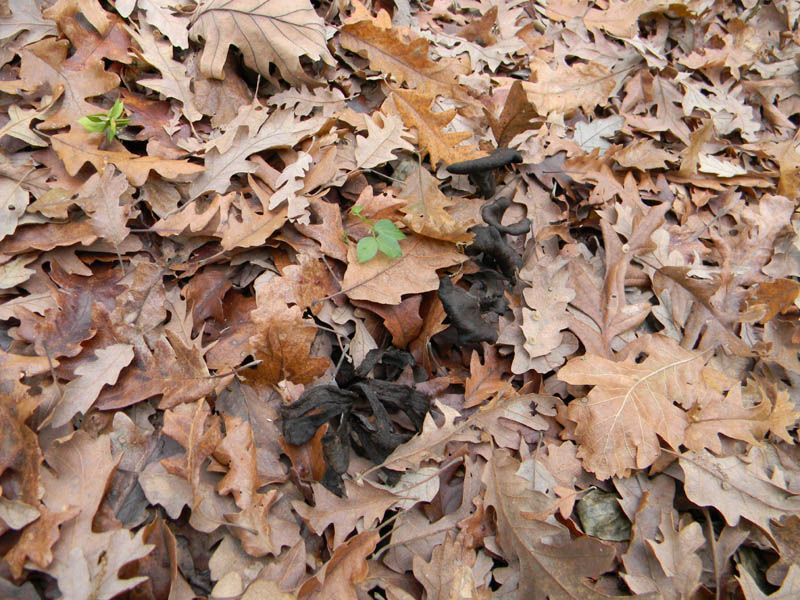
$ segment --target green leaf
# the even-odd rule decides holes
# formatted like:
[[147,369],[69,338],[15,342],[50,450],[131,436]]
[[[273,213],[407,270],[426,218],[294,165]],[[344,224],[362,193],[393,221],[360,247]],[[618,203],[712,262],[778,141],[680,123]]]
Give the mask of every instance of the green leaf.
[[357,254],[359,263],[363,263],[369,261],[377,254],[378,248],[378,241],[373,237],[370,236],[360,239],[357,245]]
[[396,240],[405,239],[406,237],[396,226],[393,222],[387,219],[381,219],[375,224],[374,229],[379,236],[387,237]]
[[95,121],[91,120],[87,117],[81,117],[77,122],[84,127],[86,131],[91,132],[99,133],[105,131],[107,123],[103,122],[99,123]]
[[364,207],[362,206],[353,206],[351,209],[351,213],[357,216],[360,216],[362,211]]
[[112,121],[119,119],[122,115],[124,109],[124,105],[121,100],[117,99],[109,112],[109,119]]
[[397,240],[393,238],[382,235],[377,236],[377,246],[384,254],[392,258],[398,258],[402,257],[402,251]]

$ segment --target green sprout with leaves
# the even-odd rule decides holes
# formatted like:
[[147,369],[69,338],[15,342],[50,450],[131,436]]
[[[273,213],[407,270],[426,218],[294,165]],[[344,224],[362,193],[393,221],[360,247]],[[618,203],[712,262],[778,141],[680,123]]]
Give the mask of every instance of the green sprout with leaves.
[[84,127],[86,131],[90,132],[99,133],[105,132],[107,140],[110,142],[117,134],[118,129],[129,124],[131,119],[127,118],[121,118],[124,110],[124,105],[122,101],[117,99],[112,108],[106,113],[99,113],[82,117],[77,122]]
[[364,206],[356,206],[351,209],[351,212],[370,227],[371,236],[367,236],[359,240],[357,246],[357,255],[359,263],[364,263],[374,258],[379,250],[388,257],[395,258],[402,258],[402,250],[398,241],[407,237],[400,231],[393,222],[387,219],[381,219],[374,223],[361,215]]

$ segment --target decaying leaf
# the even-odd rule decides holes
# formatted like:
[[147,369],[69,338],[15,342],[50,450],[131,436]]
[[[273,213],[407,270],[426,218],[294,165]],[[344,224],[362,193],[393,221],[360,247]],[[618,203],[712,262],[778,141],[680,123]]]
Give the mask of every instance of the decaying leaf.
[[313,60],[333,61],[325,45],[324,24],[315,13],[310,3],[301,0],[298,4],[287,0],[206,0],[199,7],[193,18],[189,36],[195,40],[202,38],[206,45],[200,60],[201,72],[219,79],[223,79],[223,69],[230,45],[236,45],[242,53],[246,64],[266,78],[270,77],[270,64],[277,65],[282,76],[292,84],[306,83],[312,85],[317,83],[304,73],[299,60],[300,56],[307,56]]

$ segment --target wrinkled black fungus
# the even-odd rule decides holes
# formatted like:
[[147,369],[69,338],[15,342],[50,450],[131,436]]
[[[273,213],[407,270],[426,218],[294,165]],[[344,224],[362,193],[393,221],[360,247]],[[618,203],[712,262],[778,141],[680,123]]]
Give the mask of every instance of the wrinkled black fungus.
[[501,224],[502,218],[507,208],[511,205],[511,201],[510,197],[501,197],[492,202],[487,204],[482,207],[481,212],[482,217],[486,224],[492,226],[501,233],[512,235],[521,235],[530,232],[531,221],[527,218],[524,218],[516,223],[506,226]]
[[453,284],[449,277],[443,277],[440,281],[438,294],[445,311],[457,333],[460,345],[477,344],[485,341],[493,345],[497,340],[498,334],[496,330],[482,318],[481,313],[480,301],[465,290]]
[[[345,494],[342,476],[347,471],[351,446],[360,454],[379,465],[399,445],[412,437],[414,432],[399,430],[388,414],[403,412],[419,433],[429,408],[429,400],[425,395],[406,385],[391,381],[366,378],[366,374],[375,369],[398,376],[405,366],[413,366],[411,355],[397,349],[371,350],[357,370],[353,368],[340,382],[344,386],[322,385],[306,390],[296,402],[281,408],[283,435],[287,442],[299,446],[309,441],[321,425],[328,422],[329,428],[321,440],[327,467],[321,482],[330,491],[340,496]],[[386,471],[390,482],[400,476],[398,472]]]
[[[469,293],[479,299],[481,313],[490,312],[500,315],[504,314],[508,308],[509,304],[504,292],[508,281],[500,277],[491,277],[497,272],[490,270],[481,270],[475,275],[482,278],[472,282]],[[490,279],[492,283],[499,279],[500,287],[487,285],[486,279]]]
[[506,166],[512,163],[518,163],[522,162],[522,156],[518,151],[506,148],[497,148],[487,157],[454,163],[447,167],[447,171],[453,174],[473,174],[484,171],[489,171]]
[[453,174],[468,174],[472,182],[478,189],[480,195],[485,198],[490,198],[495,194],[496,188],[494,169],[500,168],[510,164],[522,162],[522,156],[515,150],[504,148],[497,148],[487,157],[454,163],[447,167],[447,171]]
[[513,280],[518,269],[522,268],[522,258],[505,240],[499,231],[494,226],[476,226],[470,229],[474,235],[472,243],[466,247],[466,253],[471,256],[483,255],[486,266],[496,265],[505,276]]

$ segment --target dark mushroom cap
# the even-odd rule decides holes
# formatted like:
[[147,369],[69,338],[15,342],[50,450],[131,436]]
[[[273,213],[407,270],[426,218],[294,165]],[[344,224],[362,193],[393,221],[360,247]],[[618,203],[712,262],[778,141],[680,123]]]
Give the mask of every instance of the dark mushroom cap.
[[518,151],[507,148],[497,148],[487,157],[454,163],[447,167],[447,171],[452,174],[474,174],[499,168],[506,166],[512,163],[518,163],[522,162],[522,156]]

